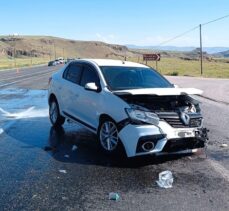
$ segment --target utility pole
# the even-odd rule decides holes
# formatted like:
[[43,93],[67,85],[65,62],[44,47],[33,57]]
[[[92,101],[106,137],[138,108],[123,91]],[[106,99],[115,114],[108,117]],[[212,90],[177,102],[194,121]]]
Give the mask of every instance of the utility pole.
[[202,43],[202,27],[200,23],[199,27],[200,31],[200,64],[201,76],[203,73],[203,58]]
[[31,56],[31,67],[32,65],[32,60],[33,56],[33,52],[32,49],[30,54]]
[[55,59],[56,61],[56,47],[54,42],[54,49]]
[[14,67],[16,67],[16,54],[15,45],[14,48]]
[[65,54],[64,56],[65,50],[63,47],[63,60],[65,56]]

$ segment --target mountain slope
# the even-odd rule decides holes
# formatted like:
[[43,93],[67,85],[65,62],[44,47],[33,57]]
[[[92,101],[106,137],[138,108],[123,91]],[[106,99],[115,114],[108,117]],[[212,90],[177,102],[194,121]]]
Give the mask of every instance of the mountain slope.
[[0,36],[0,57],[12,57],[15,55],[16,58],[25,57],[50,57],[50,59],[59,57],[63,57],[68,58],[66,57],[75,58],[81,57],[100,58],[124,58],[125,56],[130,57],[136,56],[136,53],[130,51],[126,46],[106,44],[106,43],[95,41],[79,41],[47,36]]

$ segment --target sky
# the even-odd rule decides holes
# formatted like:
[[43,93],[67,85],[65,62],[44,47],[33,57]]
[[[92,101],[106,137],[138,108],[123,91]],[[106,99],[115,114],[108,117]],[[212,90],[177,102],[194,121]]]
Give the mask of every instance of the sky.
[[[229,15],[229,0],[80,0],[39,0],[35,1],[27,0],[14,0],[8,1],[4,0],[0,0],[0,19],[2,20],[0,28],[0,35],[6,35],[16,33],[20,35],[47,35],[78,40],[96,40],[111,43],[121,44],[148,45],[157,46],[161,43],[177,35],[194,27],[222,16]],[[203,45],[206,47],[215,47],[213,46],[229,47],[229,17],[202,27]],[[179,46],[199,46],[199,30],[197,29],[179,38],[167,43],[164,45]]]

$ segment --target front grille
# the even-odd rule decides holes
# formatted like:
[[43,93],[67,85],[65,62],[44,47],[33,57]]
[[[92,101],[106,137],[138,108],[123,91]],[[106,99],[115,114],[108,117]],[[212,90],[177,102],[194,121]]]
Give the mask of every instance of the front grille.
[[164,118],[163,120],[165,121],[170,125],[175,128],[186,128],[190,126],[188,125],[184,125],[184,124],[181,120],[180,118],[175,118],[177,119],[173,118]]
[[202,118],[200,114],[196,114],[190,115],[190,120],[189,125],[185,125],[178,114],[179,113],[173,113],[167,114],[169,113],[161,114],[163,113],[157,115],[160,117],[160,120],[166,121],[169,125],[175,128],[185,128],[196,127],[200,127],[202,123]]

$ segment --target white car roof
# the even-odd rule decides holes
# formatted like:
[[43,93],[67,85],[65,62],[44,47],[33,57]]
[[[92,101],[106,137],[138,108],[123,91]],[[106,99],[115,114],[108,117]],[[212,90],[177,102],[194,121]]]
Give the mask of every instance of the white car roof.
[[115,66],[132,67],[142,67],[149,68],[149,67],[142,64],[137,63],[133,62],[120,60],[104,59],[79,59],[82,60],[90,62],[95,63],[99,66]]

